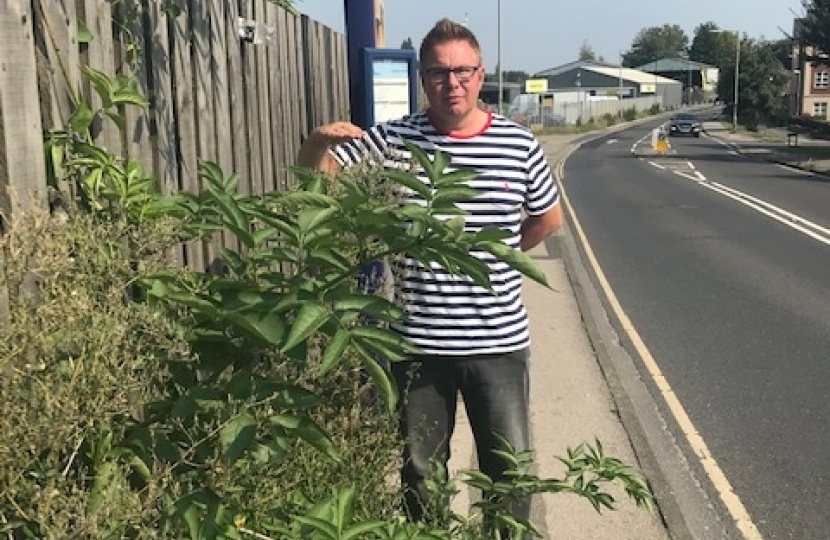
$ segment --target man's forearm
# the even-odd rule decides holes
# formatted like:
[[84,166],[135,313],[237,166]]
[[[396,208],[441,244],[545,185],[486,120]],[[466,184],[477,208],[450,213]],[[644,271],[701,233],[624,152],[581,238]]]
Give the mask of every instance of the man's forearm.
[[528,216],[523,220],[520,231],[520,247],[522,251],[528,251],[540,243],[546,238],[560,229],[562,225],[562,218],[561,207],[557,204],[554,208],[542,215],[536,216]]

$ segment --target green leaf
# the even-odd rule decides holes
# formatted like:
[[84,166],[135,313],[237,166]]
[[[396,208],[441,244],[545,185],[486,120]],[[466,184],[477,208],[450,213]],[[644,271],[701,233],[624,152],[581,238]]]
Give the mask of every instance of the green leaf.
[[107,110],[103,112],[119,129],[123,131],[126,127],[126,120],[124,116],[115,111],[111,110]]
[[271,239],[279,235],[278,231],[272,228],[256,230],[252,236],[253,245],[257,248]]
[[387,523],[382,521],[366,521],[354,525],[344,530],[341,536],[342,540],[351,540],[357,538],[364,538],[364,535],[382,530],[382,529]]
[[94,36],[87,26],[84,21],[77,20],[77,32],[76,39],[79,44],[86,44],[90,43],[94,40]]
[[468,201],[479,195],[479,191],[470,187],[459,185],[438,188],[433,198],[433,205],[448,202],[455,202]]
[[490,269],[488,265],[476,257],[471,256],[467,253],[448,252],[447,250],[435,252],[436,257],[446,270],[454,274],[468,277],[479,286],[492,291],[492,285],[490,281]]
[[298,386],[290,384],[268,381],[256,389],[255,398],[259,401],[271,400],[274,407],[284,410],[306,410],[321,405],[325,402],[324,398],[310,391]]
[[528,255],[501,242],[489,242],[479,243],[478,247],[489,252],[501,260],[526,276],[543,285],[549,287],[547,279],[545,275],[532,259]]
[[104,72],[88,66],[84,66],[83,70],[87,77],[88,77],[96,92],[102,100],[103,109],[110,109],[113,105],[112,97],[114,89],[113,82]]
[[199,508],[195,500],[192,496],[185,496],[176,501],[175,508],[184,520],[187,526],[191,540],[203,540],[201,533],[201,521]]
[[339,205],[336,199],[327,195],[305,192],[290,192],[280,196],[277,200],[281,205],[301,207],[337,207]]
[[462,168],[442,175],[439,184],[442,187],[462,184],[466,184],[471,180],[480,175],[477,171],[470,169]]
[[169,292],[163,297],[168,301],[178,303],[187,306],[208,317],[215,320],[219,319],[221,315],[213,299],[209,297],[195,293],[183,292]]
[[432,188],[421,180],[416,177],[401,171],[392,171],[387,173],[388,177],[398,183],[408,188],[419,195],[424,199],[428,201],[432,199]]
[[391,413],[395,412],[399,398],[397,386],[390,372],[383,366],[364,348],[355,342],[353,346],[360,356],[362,364],[369,374],[378,390],[381,397],[387,405],[387,410]]
[[175,0],[163,0],[162,5],[162,10],[169,16],[173,18],[180,16],[182,12],[181,9]]
[[69,120],[70,127],[76,132],[87,133],[94,120],[94,113],[88,104],[82,100],[77,105],[72,115]]
[[433,183],[437,175],[436,172],[440,174],[443,170],[443,168],[438,169],[434,166],[432,161],[425,151],[418,146],[404,139],[404,144],[419,164],[421,168],[425,171],[428,177]]
[[329,207],[327,208],[308,208],[301,211],[298,216],[298,226],[301,234],[308,234],[327,221],[338,212],[338,207]]
[[319,371],[321,376],[328,373],[337,363],[342,357],[350,342],[350,335],[348,331],[344,329],[339,329],[329,343],[321,359]]
[[91,489],[87,506],[87,512],[94,515],[104,505],[107,489],[112,483],[114,475],[116,471],[116,463],[111,460],[105,461],[96,468],[94,481]]
[[421,351],[402,337],[397,332],[387,329],[374,326],[360,326],[351,330],[351,334],[353,338],[361,338],[372,342],[376,342],[400,351],[416,354]]
[[253,416],[247,413],[243,413],[235,417],[227,423],[220,429],[219,436],[219,441],[226,458],[231,465],[240,459],[251,446],[254,441],[256,434],[256,421]]
[[282,427],[291,434],[301,439],[323,454],[333,459],[339,459],[339,455],[336,448],[326,432],[307,415],[278,415],[271,416],[269,420],[272,425]]
[[400,319],[404,316],[404,312],[393,303],[383,298],[372,295],[351,295],[338,299],[333,305],[333,310],[340,312],[357,312],[373,318],[385,321],[396,321]]
[[340,539],[337,528],[327,520],[310,516],[297,516],[293,518],[298,522],[307,526],[318,533],[309,535],[308,538],[319,538],[319,534],[325,535],[325,538],[332,540],[336,540]]
[[149,103],[146,98],[142,95],[138,85],[137,79],[128,77],[119,77],[116,82],[115,89],[113,93],[113,105],[134,105],[140,107],[146,107]]
[[[334,248],[320,247],[314,249],[307,254],[309,263],[323,263],[334,269],[341,270],[345,270],[351,267],[351,262],[347,256],[341,252],[341,250]],[[320,265],[312,265],[316,266]]]
[[223,260],[231,270],[235,276],[242,276],[246,271],[248,267],[247,261],[240,256],[237,252],[224,247],[220,247],[219,252]]
[[512,236],[512,232],[493,226],[488,226],[474,234],[474,242],[490,242],[501,241]]
[[224,187],[222,170],[215,162],[205,160],[199,161],[198,168],[198,173],[200,177],[207,181],[210,186],[218,190],[222,191]]
[[[295,241],[298,237],[298,233],[295,226],[291,223],[287,217],[262,208],[250,208],[246,211],[252,216],[258,218],[265,224],[273,228],[278,234],[282,233],[290,239]],[[269,229],[262,229],[263,231]]]
[[308,301],[303,304],[291,327],[288,338],[280,351],[286,352],[308,338],[324,324],[329,320],[331,314],[326,307],[316,302]]
[[282,315],[273,311],[264,312],[260,311],[240,312],[227,313],[225,316],[228,321],[233,323],[256,338],[273,345],[279,345],[284,337],[286,329],[286,325]]
[[354,487],[350,486],[341,489],[337,492],[332,502],[335,512],[338,528],[342,531],[345,527],[354,520],[354,511],[355,491]]

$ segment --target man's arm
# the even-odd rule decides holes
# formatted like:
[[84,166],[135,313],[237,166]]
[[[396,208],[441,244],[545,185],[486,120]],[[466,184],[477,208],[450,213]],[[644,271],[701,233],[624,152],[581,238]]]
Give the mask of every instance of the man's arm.
[[303,143],[299,151],[296,161],[296,165],[321,171],[333,175],[339,171],[339,165],[329,151],[332,146],[338,144],[361,137],[363,133],[362,129],[348,122],[336,122],[316,128]]
[[526,217],[522,223],[520,231],[520,247],[522,251],[528,251],[537,245],[550,235],[559,230],[563,224],[563,216],[560,202],[558,202],[545,213],[539,215]]

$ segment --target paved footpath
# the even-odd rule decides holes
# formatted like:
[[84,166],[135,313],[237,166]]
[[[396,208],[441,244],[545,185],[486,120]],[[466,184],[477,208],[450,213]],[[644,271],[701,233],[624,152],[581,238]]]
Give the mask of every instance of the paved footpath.
[[[547,276],[551,289],[547,289],[529,280],[525,282],[524,297],[531,323],[531,421],[537,473],[541,477],[562,477],[563,466],[555,457],[565,455],[567,448],[598,439],[602,442],[606,455],[617,457],[639,469],[639,463],[587,333],[566,264],[573,243],[565,241],[571,232],[567,228],[529,253]],[[617,501],[617,509],[598,514],[587,501],[571,494],[545,494],[534,501],[532,519],[542,532],[545,539],[568,540],[667,540],[671,538],[658,510],[653,514],[636,507],[621,489],[611,489]],[[450,473],[476,467],[475,450],[467,419],[461,406],[461,412],[451,446]],[[577,135],[550,135],[540,137],[552,169],[566,155]],[[475,494],[465,490],[454,500],[453,509],[464,514]]]

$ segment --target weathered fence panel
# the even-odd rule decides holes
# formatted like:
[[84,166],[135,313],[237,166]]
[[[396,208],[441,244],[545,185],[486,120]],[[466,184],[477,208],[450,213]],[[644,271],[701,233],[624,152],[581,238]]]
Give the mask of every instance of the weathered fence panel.
[[47,199],[45,166],[43,158],[43,131],[38,86],[38,67],[33,27],[33,14],[28,3],[15,0],[2,0],[2,10],[5,15],[0,21],[0,128],[0,139],[4,151],[0,159],[0,185],[3,189],[2,196],[2,210],[7,217],[17,211],[27,211],[45,205]]
[[[289,171],[302,141],[315,126],[348,117],[347,59],[345,37],[306,17],[287,12],[267,0],[183,0],[181,15],[166,13],[158,0],[0,0],[0,186],[2,193],[0,205],[7,216],[48,204],[46,170],[43,158],[44,132],[63,129],[81,97],[97,108],[103,104],[82,72],[88,66],[112,76],[134,77],[150,103],[146,109],[125,108],[126,126],[122,131],[105,117],[94,124],[94,142],[121,156],[137,160],[148,174],[155,175],[164,193],[182,190],[197,192],[203,188],[197,173],[199,160],[215,161],[227,174],[238,173],[242,192],[254,194],[287,189],[291,181]],[[216,255],[215,249],[196,243],[186,246],[178,257],[193,269],[206,270]],[[239,20],[253,21],[273,30],[268,39],[256,44],[239,40]],[[79,39],[87,27],[93,39]]]

